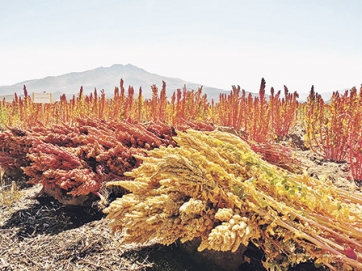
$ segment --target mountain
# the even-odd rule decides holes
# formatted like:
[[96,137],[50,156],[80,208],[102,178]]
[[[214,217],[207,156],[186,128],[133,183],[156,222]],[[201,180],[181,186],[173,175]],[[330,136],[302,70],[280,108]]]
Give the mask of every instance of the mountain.
[[[29,95],[33,92],[51,92],[53,97],[53,101],[57,101],[62,94],[66,94],[68,99],[79,92],[81,86],[83,86],[84,92],[88,96],[95,88],[99,91],[103,89],[108,98],[113,97],[115,87],[119,87],[120,79],[124,79],[124,86],[127,91],[128,86],[133,86],[137,94],[141,86],[145,98],[151,98],[151,86],[156,85],[160,90],[162,86],[162,81],[166,81],[167,95],[169,98],[177,89],[182,88],[185,84],[187,89],[192,89],[196,90],[204,84],[193,83],[177,78],[172,78],[159,75],[148,72],[140,68],[130,64],[124,65],[116,64],[109,67],[99,67],[95,69],[81,72],[74,72],[57,76],[50,76],[40,79],[28,80],[9,86],[0,86],[0,101],[4,98],[10,102],[14,97],[15,92],[21,97],[23,93],[23,86],[26,85]],[[220,93],[229,93],[231,89],[227,90],[220,89],[207,86],[203,86],[203,93],[207,94],[208,100],[215,99],[213,100],[218,101]],[[299,102],[305,102],[309,93],[299,93]],[[329,100],[332,96],[332,92],[320,93],[325,101]],[[254,93],[253,96],[259,95]],[[342,94],[344,91],[340,91]]]
[[[42,79],[38,79],[25,81],[9,86],[0,86],[0,98],[10,95],[6,97],[13,97],[15,92],[19,95],[23,94],[23,86],[26,85],[29,95],[33,92],[48,92],[53,93],[53,100],[56,101],[63,94],[70,98],[79,92],[81,86],[83,86],[84,92],[87,95],[94,91],[95,87],[99,91],[103,89],[107,97],[113,97],[115,86],[119,87],[120,79],[124,79],[124,86],[127,91],[128,86],[133,86],[136,92],[136,94],[141,86],[145,98],[150,98],[152,94],[151,90],[151,86],[156,85],[160,90],[162,86],[162,81],[166,81],[167,95],[171,96],[173,92],[185,85],[188,90],[192,89],[197,90],[202,84],[191,83],[178,78],[171,78],[151,73],[130,64],[124,65],[116,64],[110,67],[100,67],[95,69],[82,72],[74,72],[58,76],[49,76]],[[229,93],[229,91],[206,86],[203,86],[203,93],[207,94],[209,100],[213,99],[217,100],[220,93]]]

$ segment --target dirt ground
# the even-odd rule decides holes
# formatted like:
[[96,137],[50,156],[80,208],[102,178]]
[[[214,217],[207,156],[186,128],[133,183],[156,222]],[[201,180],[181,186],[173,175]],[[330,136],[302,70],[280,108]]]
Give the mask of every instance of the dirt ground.
[[[79,270],[160,270],[164,271],[199,270],[227,270],[260,271],[265,270],[261,264],[263,253],[251,244],[242,255],[235,255],[240,264],[237,268],[215,263],[212,258],[185,250],[181,244],[175,244],[167,247],[155,244],[124,246],[118,245],[119,236],[111,234],[104,215],[97,206],[87,207],[64,207],[51,197],[45,196],[35,197],[42,187],[36,186],[25,186],[19,188],[19,199],[10,205],[0,205],[0,271],[21,270],[37,271],[44,270]],[[348,181],[349,175],[347,165],[327,162],[309,151],[299,151],[295,153],[302,162],[309,175],[319,178],[323,175],[328,176],[335,184],[351,191],[356,191],[360,189],[352,182]],[[306,263],[294,267],[289,270],[299,271],[328,270],[314,267],[313,263]]]

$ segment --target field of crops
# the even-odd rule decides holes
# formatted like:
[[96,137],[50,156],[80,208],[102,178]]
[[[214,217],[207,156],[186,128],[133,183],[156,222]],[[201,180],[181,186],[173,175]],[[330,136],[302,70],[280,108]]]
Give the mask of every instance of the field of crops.
[[[168,96],[165,82],[160,91],[154,84],[151,99],[144,99],[141,88],[136,94],[132,86],[125,90],[122,79],[111,100],[101,90],[86,95],[81,88],[78,94],[71,97],[62,96],[59,102],[44,104],[34,103],[24,85],[24,95],[20,97],[15,93],[13,102],[0,102],[0,163],[5,177],[15,182],[26,179],[26,184],[41,188],[39,197],[47,196],[55,199],[60,205],[89,210],[96,206],[106,218],[108,230],[117,235],[110,237],[123,245],[145,244],[150,243],[170,246],[199,239],[198,248],[199,253],[208,250],[232,254],[252,246],[261,251],[260,266],[267,270],[289,270],[304,263],[312,263],[314,270],[362,270],[362,197],[359,187],[362,181],[362,89],[352,88],[342,93],[335,92],[329,101],[325,101],[312,87],[307,102],[298,103],[298,94],[289,92],[286,86],[283,91],[266,90],[266,82],[262,79],[258,97],[248,94],[238,86],[234,86],[229,94],[221,94],[217,101],[209,100],[202,90],[179,89]],[[335,174],[323,176],[311,172],[311,167],[296,154],[305,152],[321,163],[331,163],[342,170],[340,177]],[[6,193],[15,195],[15,187],[2,181],[0,208],[10,208],[15,202],[5,203]],[[93,266],[83,270],[130,270],[106,268],[103,262],[98,269]],[[250,262],[250,257],[244,255],[243,262]],[[3,267],[12,270],[11,263]]]

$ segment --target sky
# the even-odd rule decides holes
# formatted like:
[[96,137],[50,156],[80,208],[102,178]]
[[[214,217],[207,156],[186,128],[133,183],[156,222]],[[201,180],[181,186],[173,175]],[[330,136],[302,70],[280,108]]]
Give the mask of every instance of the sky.
[[267,88],[283,89],[285,84],[291,92],[307,93],[313,84],[315,90],[320,93],[361,86],[362,80],[362,1],[358,0],[186,0],[179,1],[168,0],[0,0],[0,85],[10,85],[28,80],[60,75],[72,72],[81,72],[103,66],[108,67],[114,64],[131,64],[159,75],[178,78],[201,85],[230,90],[232,85],[238,85],[248,91],[257,92],[262,78],[266,80]]

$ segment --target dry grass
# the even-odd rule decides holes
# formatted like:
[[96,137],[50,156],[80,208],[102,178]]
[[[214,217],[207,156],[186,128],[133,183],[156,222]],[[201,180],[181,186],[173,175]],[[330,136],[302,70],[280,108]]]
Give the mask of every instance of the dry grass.
[[11,181],[13,182],[9,185],[2,184],[0,187],[0,208],[8,207],[9,208],[10,207],[17,202],[22,198],[22,192],[18,189],[15,181]]

